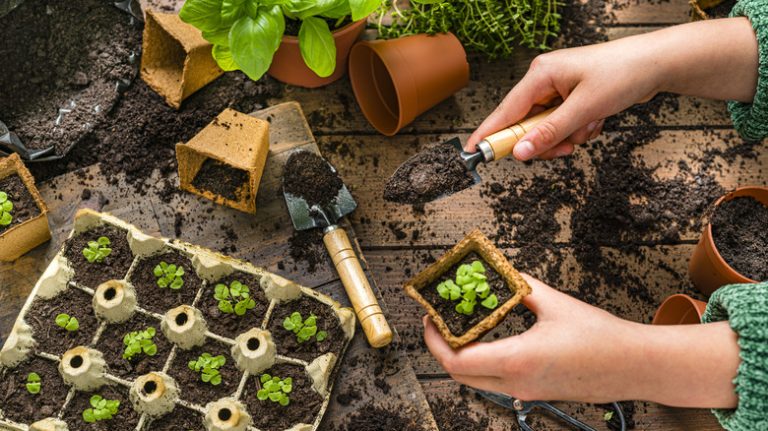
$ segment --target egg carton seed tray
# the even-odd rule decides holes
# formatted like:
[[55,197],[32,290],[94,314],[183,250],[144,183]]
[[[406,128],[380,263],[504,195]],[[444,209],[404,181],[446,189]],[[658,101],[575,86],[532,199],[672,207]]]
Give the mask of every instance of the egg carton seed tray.
[[[160,423],[177,408],[201,417],[198,429],[210,431],[316,431],[328,405],[335,375],[355,329],[354,313],[329,297],[254,266],[181,241],[150,236],[109,214],[80,210],[76,216],[73,231],[31,291],[0,354],[0,383],[15,393],[10,402],[0,403],[0,430],[76,430],[101,429],[105,424],[116,430],[157,430],[152,422]],[[220,373],[228,385],[208,385],[182,375],[189,370],[185,359],[214,345],[220,348],[213,355],[224,354],[229,371]],[[255,301],[243,316],[222,312],[213,297],[218,283],[230,284],[236,280],[250,287],[249,297]],[[294,380],[293,394],[302,397],[285,406],[269,401],[259,401],[256,395],[261,386],[260,376],[273,370]],[[318,316],[317,329],[327,330],[328,338],[322,341],[292,342],[296,335],[282,327],[282,320],[298,309]],[[122,400],[114,422],[79,423],[83,401],[103,392]],[[166,259],[184,269],[183,286],[175,289],[148,286],[146,273]],[[135,362],[123,359],[123,336],[129,332],[143,331],[154,327],[155,355],[138,354]],[[44,398],[36,398],[25,389],[27,374],[35,368],[47,370],[50,389],[60,389],[61,394],[46,394],[46,380],[42,384]],[[88,262],[81,250],[101,236],[109,237],[111,252],[100,262]],[[80,328],[71,332],[56,326],[54,315],[65,312],[79,318]],[[303,419],[287,424],[287,419],[303,414]],[[32,414],[24,409],[34,403]]]

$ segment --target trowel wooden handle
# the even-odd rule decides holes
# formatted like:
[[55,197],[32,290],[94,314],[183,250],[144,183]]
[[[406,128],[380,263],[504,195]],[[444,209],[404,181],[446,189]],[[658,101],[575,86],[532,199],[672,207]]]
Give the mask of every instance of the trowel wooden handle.
[[343,229],[337,227],[326,233],[323,239],[327,249],[338,272],[343,285],[352,304],[354,310],[370,345],[375,348],[383,347],[389,344],[392,340],[393,335],[354,250],[346,233]]
[[556,109],[553,107],[519,122],[508,128],[504,129],[489,136],[484,139],[493,151],[494,156],[494,160],[498,160],[510,154],[517,143],[525,134],[531,130],[551,113]]

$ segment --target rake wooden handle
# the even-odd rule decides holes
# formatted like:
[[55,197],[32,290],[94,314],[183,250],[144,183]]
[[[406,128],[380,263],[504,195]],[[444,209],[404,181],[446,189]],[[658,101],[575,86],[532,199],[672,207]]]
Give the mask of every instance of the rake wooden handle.
[[482,141],[487,142],[493,151],[494,156],[494,160],[498,160],[510,154],[517,143],[528,132],[556,109],[553,107],[502,130],[487,137]]
[[370,345],[375,348],[384,347],[392,341],[392,331],[381,309],[349,239],[345,231],[339,227],[335,227],[324,235],[323,239],[326,247],[338,272],[351,303]]

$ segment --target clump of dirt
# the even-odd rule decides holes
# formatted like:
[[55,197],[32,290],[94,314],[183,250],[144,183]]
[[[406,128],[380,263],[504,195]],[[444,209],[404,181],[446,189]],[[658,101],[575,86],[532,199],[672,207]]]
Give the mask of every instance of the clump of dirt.
[[748,278],[759,281],[768,280],[768,224],[768,206],[751,197],[738,197],[722,203],[715,209],[711,222],[713,239],[717,249],[727,263],[736,271]]
[[446,399],[440,398],[433,400],[429,400],[430,407],[434,414],[438,427],[442,431],[484,431],[488,429],[489,425],[489,421],[488,417],[483,417],[476,419],[471,413],[470,407],[464,397],[468,391],[463,385],[460,390],[462,397],[455,401],[451,399]]
[[323,239],[324,234],[322,229],[313,229],[301,231],[295,231],[289,240],[289,254],[292,259],[297,262],[302,262],[306,264],[308,272],[313,273],[317,271],[318,266],[326,266],[332,263],[324,246]]
[[471,187],[474,183],[473,177],[464,164],[457,150],[447,145],[436,145],[413,156],[404,162],[389,179],[384,188],[384,199],[394,202],[406,204],[420,204],[429,202],[445,194],[452,194]]
[[333,431],[391,431],[395,430],[402,431],[423,431],[423,427],[415,422],[411,419],[403,417],[395,411],[390,411],[375,405],[370,404],[360,408],[354,413],[348,416],[345,424],[334,428]]
[[330,204],[344,185],[342,180],[338,174],[327,161],[317,154],[309,151],[297,151],[290,156],[284,168],[283,181],[284,191],[305,200],[309,206],[317,205],[324,206]]
[[239,194],[243,194],[243,189],[248,187],[248,173],[243,170],[235,168],[227,164],[214,159],[207,158],[193,180],[191,185],[200,190],[206,190],[230,200],[237,201]]

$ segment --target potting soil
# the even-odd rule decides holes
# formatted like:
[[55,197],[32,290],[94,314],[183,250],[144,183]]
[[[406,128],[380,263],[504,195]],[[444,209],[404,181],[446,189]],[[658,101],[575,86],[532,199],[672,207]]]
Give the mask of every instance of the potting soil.
[[768,207],[752,197],[738,197],[722,203],[715,209],[711,222],[713,239],[717,250],[728,264],[739,273],[748,278],[758,281],[768,281],[768,225]]
[[297,151],[290,156],[284,167],[283,180],[284,191],[293,195],[304,199],[310,207],[316,204],[325,206],[333,202],[339,192],[344,185],[342,180],[338,174],[321,156],[309,151]]
[[6,193],[8,200],[12,202],[14,208],[11,212],[12,220],[10,224],[6,226],[0,226],[0,233],[37,216],[40,214],[40,210],[31,194],[19,176],[14,174],[0,180],[0,191]]
[[208,191],[233,201],[237,201],[247,190],[249,186],[249,177],[247,172],[233,167],[227,164],[214,159],[208,158],[202,165],[192,182],[192,185],[199,190]]

